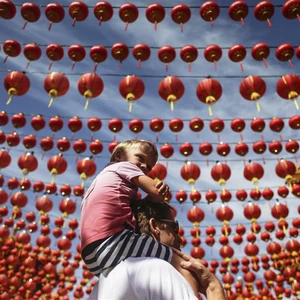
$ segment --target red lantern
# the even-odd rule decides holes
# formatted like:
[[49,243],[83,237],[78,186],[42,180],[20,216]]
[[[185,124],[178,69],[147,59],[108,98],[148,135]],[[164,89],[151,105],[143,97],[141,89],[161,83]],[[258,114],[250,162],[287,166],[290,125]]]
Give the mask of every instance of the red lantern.
[[186,142],[182,144],[181,143],[179,150],[179,152],[183,155],[187,157],[188,156],[192,154],[193,152],[193,148],[192,144],[191,144],[187,142]]
[[15,128],[23,128],[26,124],[26,118],[24,114],[22,113],[17,113],[19,114],[14,114],[11,119],[12,124],[14,127]]
[[139,119],[132,119],[129,123],[128,125],[130,130],[134,133],[136,134],[142,131],[144,127],[143,121]]
[[299,22],[300,20],[300,4],[298,0],[287,0],[282,6],[282,13],[285,18],[290,19],[294,19],[298,18]]
[[7,55],[3,62],[4,63],[5,63],[8,57],[17,57],[21,52],[21,45],[18,41],[14,40],[6,40],[3,44],[3,50],[6,55]]
[[283,44],[279,46],[278,46],[275,53],[276,57],[279,61],[285,62],[289,62],[289,65],[293,68],[294,68],[293,63],[292,65],[291,59],[294,55],[295,51],[294,52],[294,47],[290,44]]
[[164,121],[162,119],[158,118],[155,118],[151,120],[149,124],[150,129],[156,133],[156,140],[158,140],[158,132],[160,132],[164,127]]
[[125,3],[121,5],[119,9],[119,16],[122,21],[126,23],[125,30],[127,30],[129,22],[130,23],[132,23],[136,21],[139,15],[139,13],[138,9],[134,4],[130,3]]
[[[222,205],[221,207],[217,209],[216,214],[217,219],[222,222],[223,222],[223,225],[227,225],[229,222],[233,217],[233,212],[231,208],[223,204]],[[226,236],[228,235],[227,233]]]
[[133,47],[132,53],[134,57],[138,62],[138,69],[140,69],[141,63],[141,61],[145,61],[148,60],[151,54],[151,51],[149,46],[145,44],[141,43],[142,44],[138,44]]
[[128,75],[121,80],[119,84],[119,91],[123,98],[125,98],[129,105],[129,112],[133,111],[132,110],[132,106],[134,101],[136,101],[141,98],[144,93],[145,87],[143,81],[137,76],[132,75]]
[[221,156],[225,157],[226,156],[230,153],[231,148],[230,147],[227,143],[220,142],[216,149],[217,153]]
[[275,169],[276,174],[281,178],[284,178],[286,182],[287,181],[290,179],[292,179],[294,174],[296,173],[296,167],[294,163],[290,161],[282,159],[281,159],[276,166]]
[[[123,124],[121,120],[117,118],[115,118],[111,119],[108,123],[108,128],[113,132],[116,134],[118,132],[122,130],[123,126]],[[116,139],[116,136],[115,137]]]
[[268,68],[268,66],[266,60],[268,57],[270,53],[270,49],[268,45],[264,43],[256,43],[252,48],[251,52],[253,59],[257,60],[258,61],[263,61],[266,68]]
[[261,193],[259,189],[257,188],[255,189],[253,189],[251,190],[249,196],[250,194],[250,196],[254,201],[258,201],[261,197]]
[[185,164],[181,169],[181,174],[182,178],[188,182],[192,187],[192,192],[194,189],[194,184],[196,180],[200,177],[201,171],[198,165],[188,161]]
[[4,111],[0,111],[0,126],[4,126],[7,125],[8,121],[9,123],[9,118],[7,114],[8,113]]
[[56,145],[58,150],[62,152],[68,151],[70,149],[71,145],[69,140],[65,137],[58,139]]
[[274,192],[269,188],[265,188],[262,193],[262,195],[264,199],[269,201],[270,200],[273,198],[274,194]]
[[222,87],[220,83],[216,80],[212,78],[208,78],[203,80],[198,83],[196,91],[196,94],[199,100],[204,103],[209,105],[209,113],[210,117],[212,115],[212,111],[211,106],[212,105],[218,101],[222,94]]
[[263,131],[265,127],[265,123],[264,119],[258,118],[254,118],[251,122],[250,126],[253,131],[256,132],[261,132]]
[[287,206],[283,204],[282,204],[277,201],[275,205],[271,208],[271,213],[273,217],[279,220],[285,219],[288,215],[289,214],[289,210]]
[[260,179],[262,178],[264,174],[264,170],[262,166],[258,163],[254,162],[250,162],[249,164],[245,166],[244,171],[244,176],[247,180],[251,181],[255,184],[257,184],[259,180]]
[[114,59],[120,62],[120,70],[122,67],[122,62],[128,57],[129,53],[129,49],[127,45],[123,43],[117,43],[113,45],[111,49],[111,54]]
[[235,1],[229,6],[228,11],[229,16],[232,20],[237,21],[241,21],[243,27],[245,25],[244,20],[247,17],[249,8],[247,3],[241,0],[236,0],[238,1]]
[[195,190],[191,192],[189,196],[190,199],[194,204],[200,201],[201,199],[201,193],[199,191]]
[[43,182],[41,181],[38,181],[34,182],[32,186],[33,186],[33,191],[39,193],[37,192],[42,192],[44,190],[45,186]]
[[281,142],[277,141],[272,141],[271,143],[270,141],[268,148],[271,153],[276,155],[280,153],[281,152],[283,147],[282,146]]
[[300,92],[300,77],[294,74],[289,74],[282,76],[278,81],[276,86],[276,90],[278,94],[281,98],[294,101],[297,111],[299,108],[297,101],[297,97],[299,96]]
[[[236,132],[242,132],[245,128],[246,124],[244,120],[240,118],[236,118],[232,120],[230,126],[231,124],[231,129]],[[241,140],[243,140],[242,135],[241,133]]]
[[170,130],[176,133],[176,140],[178,140],[178,136],[177,133],[181,131],[183,129],[184,125],[183,121],[179,118],[173,118],[173,119],[169,121],[169,126]]
[[242,59],[243,61],[246,56],[247,52],[247,51],[245,47],[243,45],[239,44],[234,44],[236,45],[231,46],[228,51],[228,56],[230,60],[234,62],[238,62],[240,63],[241,71],[245,71],[244,70],[242,63]]
[[15,5],[12,1],[8,0],[5,0],[0,2],[0,18],[2,18],[8,20],[14,18],[14,17],[16,14],[16,9]]
[[67,124],[69,129],[74,133],[80,130],[81,129],[83,124],[82,123],[81,119],[77,116],[73,117],[69,119]]
[[211,23],[211,26],[213,26],[213,21],[217,19],[220,13],[220,8],[218,4],[214,1],[205,1],[201,6],[199,11],[200,15],[203,20]]
[[218,118],[216,118],[210,121],[210,128],[213,132],[218,133],[218,139],[220,142],[220,138],[219,133],[225,128],[225,124],[223,120]]
[[211,175],[214,180],[220,185],[222,186],[225,185],[227,180],[229,179],[231,175],[231,171],[230,167],[226,164],[218,162],[215,166],[212,167],[211,171]]
[[54,145],[53,139],[50,137],[46,137],[40,140],[40,145],[43,150],[44,151],[48,151],[52,149]]
[[6,139],[6,137],[3,131],[0,130],[0,144],[1,144],[5,143]]
[[214,63],[214,68],[216,71],[217,67],[216,63],[222,56],[222,50],[218,45],[212,44],[213,45],[208,45],[204,50],[204,55],[205,59],[209,62]]
[[83,139],[80,139],[76,141],[73,144],[73,149],[77,154],[81,154],[81,153],[85,152],[85,151],[87,147],[87,146]]
[[17,146],[20,142],[20,138],[17,132],[12,132],[14,133],[9,134],[6,136],[6,140],[7,144],[11,147]]
[[147,175],[148,176],[157,182],[162,181],[166,178],[167,174],[167,170],[165,166],[159,163],[156,163],[155,165],[150,171]]
[[270,20],[274,14],[275,10],[275,7],[273,3],[267,0],[266,1],[262,1],[257,4],[256,5],[254,8],[254,15],[257,20],[262,21],[267,21],[270,28],[271,27],[272,27]]
[[253,223],[261,216],[261,211],[260,207],[256,204],[249,202],[247,206],[244,207],[244,216]]
[[21,96],[27,93],[30,87],[30,82],[27,76],[23,72],[13,71],[6,75],[6,76],[4,80],[4,86],[7,91],[9,95],[9,98],[6,104],[9,104],[14,96]]
[[99,1],[101,2],[96,3],[94,7],[94,15],[99,21],[99,25],[103,24],[102,23],[102,22],[106,22],[110,20],[112,17],[114,12],[113,9],[112,5],[108,2],[104,1]]
[[51,130],[54,132],[60,131],[63,127],[64,123],[61,117],[59,116],[55,116],[51,118],[50,117],[48,124]]
[[51,211],[53,207],[53,203],[51,199],[47,196],[45,195],[36,199],[35,206],[36,208],[40,213],[42,215]]
[[33,134],[25,136],[24,135],[23,142],[22,140],[24,146],[26,149],[30,149],[35,147],[37,142],[36,139],[35,135],[31,135]]
[[85,48],[81,45],[79,44],[76,44],[69,46],[68,50],[68,54],[69,58],[73,61],[71,70],[73,71],[76,62],[80,62],[81,61],[85,58],[86,54]]
[[19,208],[17,209],[22,208],[26,206],[28,202],[28,197],[22,192],[17,192],[11,195],[10,201],[13,206],[17,206]]
[[54,3],[49,3],[45,8],[45,14],[46,18],[50,21],[48,28],[48,30],[51,30],[52,24],[61,22],[64,18],[65,16],[65,12],[63,7],[61,4],[53,2]]
[[99,96],[102,92],[104,87],[102,79],[95,73],[84,73],[80,78],[77,83],[78,91],[79,91],[81,95],[83,95],[86,100],[86,103],[84,109],[86,110],[88,107],[90,100]]
[[101,153],[103,150],[103,145],[100,140],[95,140],[90,142],[89,148],[92,154],[96,155],[97,154]]
[[199,206],[194,205],[191,209],[190,208],[187,214],[187,219],[192,223],[194,227],[198,227],[200,223],[204,220],[205,216],[205,214],[203,210],[198,207]]
[[47,167],[53,177],[52,179],[52,183],[54,183],[55,176],[64,173],[66,170],[68,165],[66,160],[65,159],[61,154],[58,155],[53,156],[48,160],[47,164]]
[[198,118],[194,118],[192,119],[191,119],[189,123],[189,127],[192,131],[196,132],[200,132],[204,127],[204,123],[202,119]]
[[107,58],[108,54],[106,49],[104,46],[100,45],[95,45],[97,46],[93,46],[90,50],[90,54],[89,52],[90,57],[95,63],[94,69],[94,73],[96,72],[98,63],[104,62]]
[[284,122],[281,118],[275,117],[274,117],[270,120],[269,125],[270,129],[275,132],[280,132],[284,127]]
[[289,118],[289,124],[290,128],[295,130],[300,129],[300,115],[296,115]]
[[24,18],[25,22],[22,28],[24,30],[28,22],[32,22],[30,23],[36,22],[40,19],[41,13],[40,9],[38,5],[32,2],[27,2],[23,4],[22,5],[20,9],[21,16]]
[[92,117],[88,119],[87,123],[87,127],[93,132],[100,130],[102,126],[102,124],[101,120],[97,117]]
[[290,153],[293,153],[294,154],[298,152],[299,148],[299,144],[296,140],[292,140],[290,139],[286,142],[285,147],[286,151]]
[[174,103],[179,100],[183,95],[185,91],[185,88],[182,82],[178,77],[172,76],[168,76],[162,80],[161,81],[158,87],[158,92],[161,98],[166,101],[170,102],[170,106],[172,111],[174,110]]
[[64,200],[63,198],[59,205],[59,208],[62,213],[63,213],[63,217],[67,217],[71,214],[73,214],[76,210],[76,202],[75,202],[69,198],[65,198]]
[[187,45],[183,47],[182,47],[180,51],[180,56],[183,61],[187,63],[188,63],[188,71],[191,72],[191,63],[195,61],[197,61],[196,60],[198,56],[198,51],[196,47],[192,45]]
[[52,107],[51,106],[54,100],[54,98],[59,97],[64,95],[68,92],[69,88],[69,81],[67,77],[64,74],[56,72],[51,73],[45,77],[44,82],[44,88],[50,97],[50,101],[48,107]]
[[24,46],[23,51],[24,56],[28,59],[28,62],[26,66],[26,70],[28,68],[31,61],[35,61],[39,59],[41,57],[42,53],[40,46],[35,43],[29,43]]
[[153,3],[155,4],[151,4],[146,8],[145,15],[146,17],[149,22],[154,23],[154,27],[156,31],[157,29],[157,24],[161,22],[164,19],[165,15],[165,11],[164,7],[161,4],[157,3]]
[[72,19],[73,19],[72,26],[74,27],[76,22],[78,21],[79,22],[83,21],[88,17],[89,11],[87,4],[81,1],[74,1],[76,2],[72,2],[69,6],[69,14]]
[[227,245],[223,246],[222,246],[219,251],[220,256],[226,261],[229,262],[232,257],[234,254],[234,250],[231,246]]
[[189,7],[185,4],[178,4],[173,7],[171,11],[171,17],[174,22],[181,25],[180,26],[181,32],[183,32],[183,24],[184,24],[189,21],[189,20],[191,16],[191,11]]
[[248,195],[246,191],[242,189],[239,189],[236,193],[236,198],[240,201],[244,201],[246,200]]
[[76,166],[77,171],[80,175],[80,177],[82,181],[82,187],[87,179],[95,174],[97,168],[95,163],[94,160],[88,157],[85,158],[79,161],[78,162]]
[[280,186],[279,188],[278,186],[277,193],[280,197],[286,198],[287,197],[289,193],[289,189],[288,188],[284,186]]
[[265,94],[266,90],[266,84],[264,80],[261,77],[257,76],[248,76],[247,78],[243,79],[240,85],[240,93],[244,99],[251,101],[255,101],[256,103],[258,113],[260,110],[260,106],[258,102],[259,99]]
[[48,70],[50,70],[52,66],[53,62],[54,61],[58,61],[62,59],[64,55],[64,51],[63,47],[59,44],[55,44],[49,44],[46,48],[46,54],[47,56],[50,60],[51,61],[49,65]]
[[203,155],[207,156],[210,155],[213,150],[213,148],[211,144],[207,142],[203,142],[205,143],[201,143],[199,146],[199,152]]
[[176,57],[176,52],[174,48],[168,45],[161,47],[158,51],[158,57],[161,62],[165,63],[166,67],[166,72],[168,72],[168,67],[169,63],[171,63]]
[[31,118],[31,124],[32,128],[36,131],[42,130],[45,127],[46,123],[43,117],[43,116],[38,114],[38,115],[35,116]]
[[5,168],[9,166],[11,162],[11,157],[8,151],[4,150],[5,149],[0,149],[0,159],[1,157],[0,169],[1,169]]
[[174,148],[172,147],[173,146],[167,143],[166,143],[162,146],[161,146],[160,150],[160,154],[165,158],[170,158],[174,153]]

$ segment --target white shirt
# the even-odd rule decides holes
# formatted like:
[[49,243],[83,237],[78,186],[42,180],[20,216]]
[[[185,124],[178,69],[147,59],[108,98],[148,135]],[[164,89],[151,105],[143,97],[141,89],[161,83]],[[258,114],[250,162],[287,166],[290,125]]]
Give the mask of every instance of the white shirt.
[[115,267],[107,276],[101,275],[88,300],[197,300],[197,298],[194,294],[192,289],[186,280],[174,267],[164,260],[156,258],[134,258],[130,257]]

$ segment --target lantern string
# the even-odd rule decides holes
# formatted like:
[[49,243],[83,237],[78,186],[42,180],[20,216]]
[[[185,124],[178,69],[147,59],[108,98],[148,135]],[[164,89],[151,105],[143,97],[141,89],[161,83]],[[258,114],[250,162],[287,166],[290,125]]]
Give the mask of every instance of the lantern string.
[[267,19],[268,25],[271,29],[272,26],[272,24],[270,20],[270,19]]
[[28,22],[29,21],[26,21],[23,26],[22,29],[23,31],[25,29]]
[[50,31],[52,26],[53,22],[50,22],[48,27],[48,31]]

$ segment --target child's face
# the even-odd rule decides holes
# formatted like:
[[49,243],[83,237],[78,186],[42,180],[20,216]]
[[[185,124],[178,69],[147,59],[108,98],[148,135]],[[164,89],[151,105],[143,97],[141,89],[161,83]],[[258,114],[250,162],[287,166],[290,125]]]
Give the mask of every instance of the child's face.
[[156,159],[153,156],[153,154],[150,147],[146,144],[138,147],[134,147],[130,148],[125,152],[120,153],[120,155],[118,155],[117,161],[128,161],[135,164],[137,166],[147,175],[149,171],[153,168],[156,163]]

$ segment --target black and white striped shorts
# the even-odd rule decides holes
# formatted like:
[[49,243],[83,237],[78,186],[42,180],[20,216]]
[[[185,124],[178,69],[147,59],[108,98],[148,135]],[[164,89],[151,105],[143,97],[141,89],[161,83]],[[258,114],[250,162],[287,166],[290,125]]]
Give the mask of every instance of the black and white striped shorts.
[[162,259],[171,263],[173,253],[170,247],[155,241],[151,236],[142,236],[135,233],[132,230],[126,229],[113,235],[98,245],[86,255],[82,258],[90,272],[97,276],[101,273],[115,266],[128,257],[154,257]]

